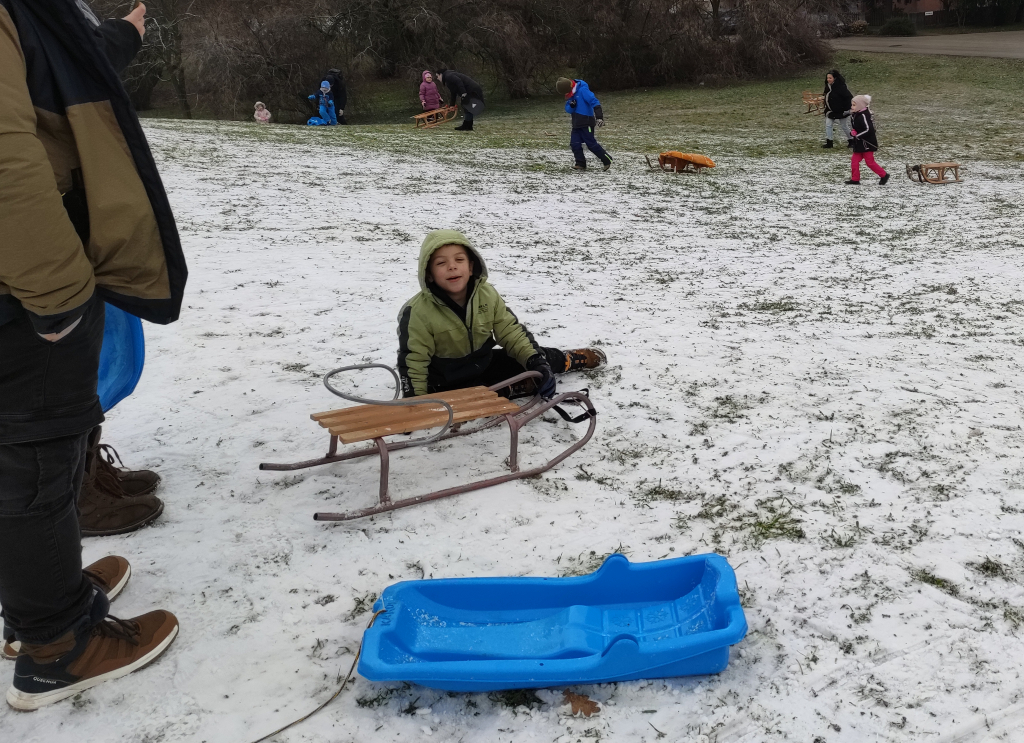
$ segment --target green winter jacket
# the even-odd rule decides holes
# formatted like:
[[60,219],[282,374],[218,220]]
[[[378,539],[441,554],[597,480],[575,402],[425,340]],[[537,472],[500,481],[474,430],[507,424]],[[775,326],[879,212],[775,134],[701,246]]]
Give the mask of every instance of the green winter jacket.
[[[421,290],[403,306],[399,314],[399,344],[398,367],[405,396],[420,395],[474,385],[490,363],[493,349],[497,344],[524,366],[529,358],[541,352],[539,347],[527,329],[507,307],[499,293],[488,283],[486,265],[481,255],[461,232],[451,230],[436,230],[426,236],[419,253],[418,274]],[[427,279],[430,258],[436,250],[448,244],[464,245],[474,261],[474,280],[465,307],[465,321],[432,290]]]

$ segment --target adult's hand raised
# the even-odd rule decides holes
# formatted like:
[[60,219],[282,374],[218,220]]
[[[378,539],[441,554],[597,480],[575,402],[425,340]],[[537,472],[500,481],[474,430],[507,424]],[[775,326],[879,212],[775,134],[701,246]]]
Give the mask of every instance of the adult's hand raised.
[[144,37],[145,31],[145,21],[146,7],[143,3],[139,2],[128,15],[122,19],[134,24],[139,33],[140,37]]

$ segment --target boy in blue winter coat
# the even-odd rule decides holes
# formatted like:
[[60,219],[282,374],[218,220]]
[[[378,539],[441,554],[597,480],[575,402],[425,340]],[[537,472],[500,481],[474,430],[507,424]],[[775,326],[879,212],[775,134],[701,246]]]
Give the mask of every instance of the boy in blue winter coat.
[[570,146],[575,157],[574,170],[586,170],[586,161],[583,148],[584,143],[603,164],[603,170],[607,171],[611,167],[612,159],[596,140],[594,134],[594,129],[604,125],[602,106],[585,81],[559,78],[556,82],[556,90],[564,95],[566,100],[565,111],[571,115],[572,127]]
[[309,119],[307,123],[310,126],[338,125],[335,106],[332,96],[330,94],[331,87],[329,81],[322,81],[320,88],[320,95],[308,95],[308,99],[318,104],[319,110],[319,117],[314,116]]

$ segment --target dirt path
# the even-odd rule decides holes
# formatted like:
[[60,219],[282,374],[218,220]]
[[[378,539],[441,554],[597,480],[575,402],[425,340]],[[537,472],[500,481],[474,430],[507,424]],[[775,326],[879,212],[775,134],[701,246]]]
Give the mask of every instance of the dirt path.
[[848,37],[832,40],[833,47],[837,49],[858,51],[984,57],[1024,59],[1024,30],[1003,32],[911,37]]

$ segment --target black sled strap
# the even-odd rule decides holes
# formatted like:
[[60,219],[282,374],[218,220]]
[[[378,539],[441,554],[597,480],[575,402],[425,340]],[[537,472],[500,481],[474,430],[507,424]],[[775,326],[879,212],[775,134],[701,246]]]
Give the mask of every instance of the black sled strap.
[[[592,407],[586,408],[583,413],[575,417],[570,416],[562,407],[555,405],[552,409],[558,413],[564,421],[575,424],[588,420],[597,415],[596,410]],[[582,394],[589,396],[589,389],[582,389]],[[576,401],[572,401],[576,404],[583,406],[582,402]]]

